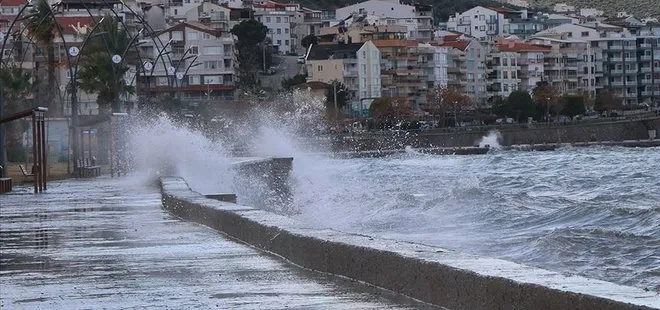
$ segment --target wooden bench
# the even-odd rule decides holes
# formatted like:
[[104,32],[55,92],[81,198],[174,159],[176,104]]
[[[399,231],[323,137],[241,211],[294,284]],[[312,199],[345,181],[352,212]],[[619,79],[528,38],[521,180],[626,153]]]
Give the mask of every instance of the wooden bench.
[[99,176],[101,173],[101,166],[97,165],[96,165],[88,159],[86,159],[80,160],[79,158],[78,163],[79,175],[82,177],[92,177]]
[[[33,182],[34,180],[35,175],[34,175],[33,171],[29,173],[27,171],[24,166],[19,164],[19,168],[23,176],[23,182],[29,182],[29,181]],[[28,179],[32,178],[31,179],[31,180]],[[34,170],[34,165],[33,168]]]
[[2,194],[7,193],[12,191],[12,179],[10,178],[0,178],[0,194]]

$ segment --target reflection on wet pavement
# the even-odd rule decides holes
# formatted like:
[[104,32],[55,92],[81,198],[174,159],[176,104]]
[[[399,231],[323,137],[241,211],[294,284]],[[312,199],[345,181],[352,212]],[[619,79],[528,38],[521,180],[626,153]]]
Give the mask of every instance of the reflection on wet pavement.
[[160,208],[160,194],[156,188],[143,185],[137,180],[100,178],[95,180],[72,180],[49,184],[47,193],[33,196],[27,187],[9,195],[0,195],[0,308],[78,309],[87,308],[167,308],[178,309],[201,308],[243,308],[256,309],[301,308],[412,308],[429,307],[403,297],[347,280],[303,270],[243,244],[235,242],[210,229],[174,218]]

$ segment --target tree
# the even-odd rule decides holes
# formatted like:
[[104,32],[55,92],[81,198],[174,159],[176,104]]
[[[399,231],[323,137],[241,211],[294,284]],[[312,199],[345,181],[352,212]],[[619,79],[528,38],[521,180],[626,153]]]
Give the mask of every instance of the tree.
[[[346,105],[348,101],[348,92],[345,86],[339,81],[336,80],[332,82],[330,87],[326,91],[326,107],[335,111],[336,112],[342,110]],[[335,95],[336,97],[336,111],[335,108]]]
[[[134,93],[134,87],[126,84],[123,79],[129,68],[130,60],[135,54],[129,53],[133,40],[127,30],[121,27],[119,22],[112,16],[106,15],[94,33],[87,34],[94,37],[89,38],[86,46],[81,52],[81,65],[77,75],[79,88],[89,93],[97,93],[97,102],[100,114],[107,114],[111,112],[119,112],[119,101],[120,95]],[[112,61],[113,55],[126,56],[117,65]]]
[[[31,77],[30,72],[22,68],[14,67],[5,67],[0,70],[0,91],[4,112],[8,114],[14,113],[22,110],[28,108],[25,98],[32,88]],[[11,122],[5,125],[7,129],[7,133],[4,137],[5,141],[1,141],[6,147],[1,155],[5,159],[4,162],[8,160],[15,161],[21,160],[20,154],[23,154],[21,141],[22,135],[21,122]]]
[[610,112],[613,110],[620,109],[622,106],[621,101],[622,101],[620,97],[616,95],[613,91],[606,89],[601,90],[603,91],[598,92],[594,101],[594,109],[600,113],[605,111]]
[[55,73],[55,51],[54,42],[57,28],[55,17],[47,0],[36,0],[33,5],[29,10],[27,26],[28,34],[33,38],[36,43],[46,50],[47,57],[47,79],[46,100],[45,104],[49,109],[49,114],[57,116],[62,115],[61,107],[57,102],[57,93],[55,87],[56,82]]
[[311,45],[317,45],[319,42],[319,38],[312,34],[309,35],[304,37],[301,41],[301,45],[306,49]]
[[565,95],[562,99],[564,103],[563,106],[564,106],[560,114],[571,117],[571,118],[575,116],[584,114],[586,110],[585,107],[584,97],[580,95]]
[[470,103],[470,98],[466,95],[461,92],[458,88],[454,87],[447,87],[442,94],[442,102],[446,106],[448,110],[453,111],[454,117],[454,126],[458,126],[459,113],[467,107]]
[[282,86],[285,90],[289,91],[290,90],[295,86],[302,84],[306,82],[307,76],[306,74],[299,74],[287,79],[283,79],[282,82]]
[[391,122],[403,118],[411,116],[414,114],[413,108],[405,102],[400,100],[389,98],[391,97],[383,97],[372,100],[369,110],[371,117],[377,121],[382,123],[385,122]]
[[527,91],[522,90],[518,90],[511,93],[505,101],[506,108],[507,112],[506,116],[516,119],[517,122],[526,121],[528,117],[534,117],[536,112],[536,108],[532,99],[530,95]]
[[254,88],[257,84],[257,72],[263,68],[265,63],[266,70],[272,61],[272,50],[268,48],[267,39],[268,28],[259,21],[251,19],[242,22],[236,25],[231,29],[231,33],[237,37],[236,49],[238,54],[237,57],[239,64],[240,88],[245,89]]
[[551,85],[544,81],[542,81],[537,83],[537,84],[533,91],[533,98],[537,108],[537,111],[541,111],[539,119],[543,119],[553,114],[557,114],[562,110],[561,104],[563,103],[559,99],[559,95],[556,89]]
[[380,122],[384,121],[389,120],[393,118],[394,112],[392,105],[392,100],[388,97],[382,97],[376,99],[372,101],[369,108],[369,112],[372,118]]

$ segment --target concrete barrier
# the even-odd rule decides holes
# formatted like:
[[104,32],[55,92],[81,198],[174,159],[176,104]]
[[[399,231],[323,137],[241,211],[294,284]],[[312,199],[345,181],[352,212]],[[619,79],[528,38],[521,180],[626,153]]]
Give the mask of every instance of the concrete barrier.
[[558,273],[501,260],[474,256],[420,244],[375,238],[308,226],[300,221],[259,209],[211,199],[191,190],[183,178],[169,177],[161,179],[163,208],[179,217],[205,225],[269,252],[274,253],[302,267],[355,279],[436,305],[452,309],[649,309],[660,308],[660,297],[657,293],[598,280],[575,276],[564,276]]

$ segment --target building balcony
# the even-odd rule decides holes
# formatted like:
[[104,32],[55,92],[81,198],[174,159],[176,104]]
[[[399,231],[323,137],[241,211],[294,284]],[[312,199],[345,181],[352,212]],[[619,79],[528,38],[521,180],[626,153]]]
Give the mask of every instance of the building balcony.
[[625,60],[623,61],[628,62],[637,62],[637,58],[635,57],[627,57],[623,59]]
[[640,57],[640,61],[650,61],[652,60],[652,56],[650,55],[643,55],[641,56]]
[[623,50],[623,46],[621,45],[609,45],[611,46],[607,46],[608,51],[609,50],[618,51]]
[[619,75],[624,73],[625,72],[621,69],[613,69],[606,71],[611,75]]
[[624,82],[622,81],[612,81],[614,82],[610,82],[610,86],[624,86]]
[[639,45],[639,48],[646,49],[651,49],[653,47],[652,44],[648,43],[643,43]]
[[623,60],[623,58],[621,57],[611,57],[606,59],[608,60],[606,61],[611,62],[622,62]]
[[627,98],[637,98],[637,96],[638,96],[636,92],[634,93],[625,93],[624,97]]
[[651,73],[653,70],[653,68],[651,67],[641,67],[639,71],[642,73]]
[[632,51],[637,50],[637,46],[635,45],[626,45],[625,47],[624,45],[624,50]]
[[431,31],[433,29],[432,25],[424,24],[418,24],[417,26],[417,30],[420,31]]

